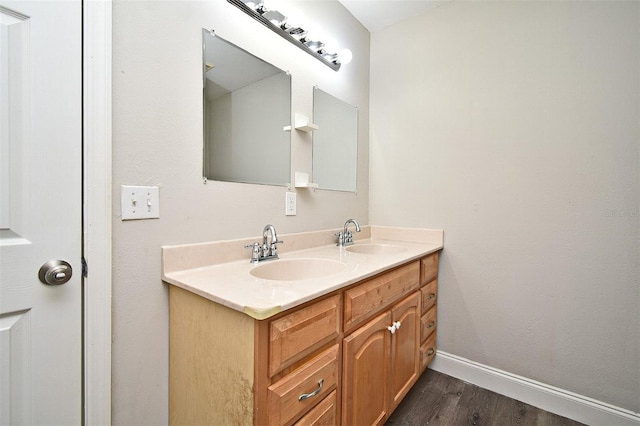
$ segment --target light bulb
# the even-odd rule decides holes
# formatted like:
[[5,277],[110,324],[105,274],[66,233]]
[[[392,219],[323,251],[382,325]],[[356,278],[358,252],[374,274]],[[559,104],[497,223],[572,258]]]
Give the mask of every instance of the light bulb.
[[326,35],[325,35],[323,39],[322,40],[324,43],[324,50],[327,52],[332,53],[336,53],[338,49],[339,45],[336,39],[330,36]]
[[344,49],[340,50],[338,60],[339,63],[343,64],[347,64],[351,62],[353,57],[353,55],[350,49]]
[[287,18],[288,16],[287,22],[291,25],[293,26],[305,28],[304,23],[304,15],[302,11],[300,9],[296,8],[292,8],[291,10],[287,11]]
[[268,6],[270,9],[271,10],[276,10],[280,11],[281,10],[283,6],[281,1],[279,0],[265,0],[268,1]]
[[323,30],[321,26],[316,25],[312,23],[310,23],[304,28],[307,30],[307,34],[305,38],[310,41],[322,42],[323,40],[322,35],[323,37]]

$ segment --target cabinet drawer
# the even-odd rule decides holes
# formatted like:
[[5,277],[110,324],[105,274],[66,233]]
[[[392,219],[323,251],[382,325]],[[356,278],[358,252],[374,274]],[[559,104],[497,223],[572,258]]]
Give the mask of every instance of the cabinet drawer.
[[437,324],[437,307],[433,306],[430,310],[421,317],[421,341],[424,341],[429,335],[435,331]]
[[421,284],[425,284],[431,281],[437,277],[438,273],[438,268],[439,252],[436,252],[422,259],[421,260]]
[[340,296],[336,295],[329,298],[313,304],[271,322],[269,329],[270,340],[269,345],[269,374],[272,376],[305,357],[315,350],[339,336],[340,300]]
[[374,316],[382,310],[412,291],[419,287],[419,278],[420,262],[416,261],[371,279],[349,290],[344,293],[344,327],[346,331]]
[[428,311],[431,307],[435,305],[437,300],[437,280],[433,280],[423,287],[421,288],[422,298],[422,304],[421,313],[423,314]]
[[[279,381],[269,386],[267,400],[269,416],[269,423],[280,425],[289,424],[298,416],[303,413],[336,388],[338,375],[338,352],[339,346],[337,343]],[[300,399],[302,395],[307,397]]]
[[336,391],[333,392],[301,418],[298,422],[295,423],[295,426],[333,426],[337,424],[337,402]]
[[421,367],[422,372],[432,360],[436,353],[437,348],[436,347],[436,333],[431,333],[427,340],[421,345],[420,349]]

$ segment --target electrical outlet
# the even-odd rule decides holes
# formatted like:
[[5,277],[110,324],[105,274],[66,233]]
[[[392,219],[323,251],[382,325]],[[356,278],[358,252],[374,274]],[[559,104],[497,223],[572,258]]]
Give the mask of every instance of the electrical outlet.
[[296,215],[296,193],[294,192],[286,192],[285,201],[285,215],[290,216]]
[[159,218],[159,186],[135,186],[121,185],[121,204],[122,220],[148,219],[155,218]]

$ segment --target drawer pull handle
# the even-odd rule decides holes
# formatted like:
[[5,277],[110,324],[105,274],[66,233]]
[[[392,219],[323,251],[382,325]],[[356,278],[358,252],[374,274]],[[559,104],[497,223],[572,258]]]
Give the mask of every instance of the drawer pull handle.
[[430,321],[427,325],[428,330],[429,329],[434,327],[435,323],[434,321]]
[[318,382],[318,388],[313,391],[314,392],[309,393],[305,393],[301,394],[298,398],[299,401],[302,401],[317,395],[321,392],[324,383],[324,379],[320,379]]
[[427,299],[429,300],[433,300],[436,296],[436,294],[434,293],[429,293]]
[[435,349],[433,348],[429,348],[426,354],[427,356],[431,356],[435,353]]

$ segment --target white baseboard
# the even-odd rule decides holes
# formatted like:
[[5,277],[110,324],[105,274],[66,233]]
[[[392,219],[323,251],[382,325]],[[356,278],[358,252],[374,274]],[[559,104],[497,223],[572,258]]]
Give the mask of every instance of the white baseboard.
[[589,425],[615,426],[640,426],[640,414],[542,383],[471,361],[467,359],[438,350],[437,354],[429,368],[506,396],[542,409]]

